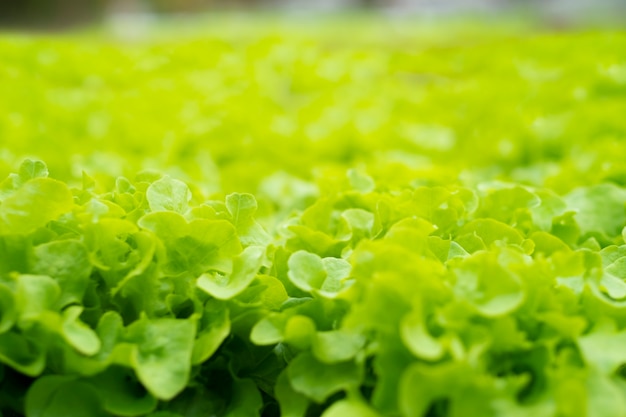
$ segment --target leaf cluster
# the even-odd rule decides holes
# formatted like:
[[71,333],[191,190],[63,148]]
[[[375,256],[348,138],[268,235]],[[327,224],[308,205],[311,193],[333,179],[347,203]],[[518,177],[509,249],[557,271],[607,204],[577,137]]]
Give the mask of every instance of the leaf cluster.
[[79,188],[51,178],[43,161],[27,160],[1,184],[0,221],[0,405],[5,414],[33,417],[70,416],[313,416],[361,415],[366,416],[504,416],[531,413],[543,416],[621,416],[625,411],[621,368],[626,362],[620,345],[626,322],[626,247],[624,239],[626,189],[608,184],[578,188],[566,195],[510,183],[482,183],[478,188],[417,186],[396,191],[381,187],[364,172],[349,170],[334,192],[327,192],[303,211],[295,211],[269,231],[256,220],[257,202],[251,194],[230,194],[223,200],[207,200],[197,204],[187,184],[168,176],[141,174],[132,180],[120,177],[112,190],[103,194],[88,176]]

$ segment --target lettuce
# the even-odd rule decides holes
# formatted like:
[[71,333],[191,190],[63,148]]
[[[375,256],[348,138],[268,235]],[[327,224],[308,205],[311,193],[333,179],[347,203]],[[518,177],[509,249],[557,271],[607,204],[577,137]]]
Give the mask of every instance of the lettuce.
[[[220,23],[203,36],[127,45],[90,38],[78,41],[2,35],[0,49],[12,63],[0,67],[0,77],[11,77],[11,90],[0,84],[1,169],[7,178],[0,184],[0,416],[220,417],[390,416],[413,417],[509,416],[626,417],[626,187],[622,158],[624,147],[623,57],[617,52],[625,37],[620,31],[574,32],[556,36],[506,24],[487,34],[483,26],[449,25],[450,32],[398,22],[391,26],[368,26],[354,19],[355,37],[346,37],[337,21],[323,34],[304,24],[272,28],[245,20]],[[45,62],[61,58],[68,66],[63,72]],[[514,38],[519,51],[501,47]],[[99,65],[85,67],[88,56]]]
[[[3,372],[1,391],[17,390],[17,400],[2,407],[29,416],[78,415],[258,415],[262,412],[293,416],[357,413],[361,415],[505,415],[534,412],[546,415],[588,416],[602,410],[601,415],[619,415],[623,403],[621,370],[626,360],[620,349],[626,305],[624,223],[606,228],[604,220],[589,220],[593,201],[580,196],[596,195],[598,187],[583,188],[563,197],[530,187],[465,188],[436,186],[394,191],[348,181],[343,188],[269,230],[255,217],[258,203],[251,194],[230,194],[223,200],[195,201],[189,187],[178,179],[154,176],[123,181],[125,193],[137,203],[119,206],[113,192],[96,193],[89,184],[77,189],[52,179],[53,188],[39,188],[36,201],[50,201],[55,208],[64,191],[73,194],[64,210],[53,209],[44,217],[33,207],[6,218],[0,248],[4,262],[0,277],[0,360]],[[12,208],[17,197],[29,200],[31,191],[48,177],[43,162],[26,160],[19,171],[38,165],[44,176],[24,178],[2,199]],[[524,214],[526,222],[488,210],[502,194]],[[573,241],[559,238],[564,212],[577,213],[570,219],[582,233]],[[567,390],[578,392],[586,405],[573,407]],[[310,231],[307,240],[298,239],[298,222]],[[339,246],[310,245],[315,236]],[[30,381],[18,387],[11,384],[21,375]],[[625,191],[613,184],[614,196]]]

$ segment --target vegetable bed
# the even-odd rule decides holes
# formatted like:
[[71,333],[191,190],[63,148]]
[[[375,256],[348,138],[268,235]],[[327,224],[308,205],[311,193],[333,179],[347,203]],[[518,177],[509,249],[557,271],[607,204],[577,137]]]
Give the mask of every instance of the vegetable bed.
[[0,417],[136,416],[167,417],[233,416],[572,417],[626,417],[626,58],[626,32],[616,29],[553,32],[517,21],[432,23],[409,19],[337,18],[314,22],[296,16],[289,20],[231,17],[212,19],[182,34],[166,26],[157,36],[123,41],[98,32],[50,37],[2,34],[0,40],[0,173],[5,180],[0,185]]

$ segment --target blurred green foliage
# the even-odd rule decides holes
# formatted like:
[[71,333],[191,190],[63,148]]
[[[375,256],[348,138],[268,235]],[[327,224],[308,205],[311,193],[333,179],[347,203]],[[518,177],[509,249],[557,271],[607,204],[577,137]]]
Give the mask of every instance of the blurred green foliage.
[[0,414],[13,417],[147,416],[152,417],[232,416],[495,417],[623,417],[626,413],[626,330],[626,59],[626,33],[615,29],[553,33],[515,22],[434,24],[415,20],[377,20],[354,16],[323,21],[223,17],[192,25],[161,26],[158,34],[123,31],[52,37],[13,35],[0,36],[0,176],[7,178],[0,183]]
[[314,168],[364,164],[386,176],[398,174],[387,169],[392,165],[436,182],[453,180],[460,175],[509,179],[566,191],[576,184],[608,180],[626,184],[626,171],[622,159],[626,145],[626,64],[622,52],[626,46],[626,34],[621,31],[583,31],[569,34],[544,32],[510,22],[488,25],[449,23],[443,27],[414,20],[330,19],[320,24],[296,17],[290,21],[217,17],[181,35],[179,27],[155,39],[130,42],[99,35],[82,38],[3,36],[0,40],[0,136],[4,145],[0,176],[24,156],[45,157],[50,169],[63,179],[78,178],[85,165],[113,175],[129,174],[145,168],[165,168],[223,191],[255,191],[260,179],[280,170],[303,178],[312,178]]

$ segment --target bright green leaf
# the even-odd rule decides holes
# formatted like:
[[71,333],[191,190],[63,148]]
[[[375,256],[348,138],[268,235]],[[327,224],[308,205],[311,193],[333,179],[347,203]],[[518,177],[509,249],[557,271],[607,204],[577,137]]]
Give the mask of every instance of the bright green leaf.
[[133,365],[142,384],[156,397],[163,400],[169,400],[181,391],[187,385],[190,373],[192,353],[195,336],[195,324],[189,320],[180,320],[164,318],[149,321],[145,319],[131,324],[127,329],[129,341],[137,345],[132,357]]
[[378,417],[381,415],[360,401],[348,400],[341,400],[336,402],[327,409],[324,412],[321,417],[343,417],[347,416],[362,417]]
[[188,208],[188,204],[191,198],[191,193],[187,185],[180,181],[173,179],[168,176],[164,177],[156,181],[149,186],[146,192],[146,196],[151,210],[155,212],[158,211],[171,211],[182,214],[186,212]]
[[100,350],[101,344],[97,334],[89,327],[80,321],[79,317],[83,310],[83,308],[75,305],[67,308],[63,313],[63,317],[62,332],[67,342],[80,352],[86,355],[93,355]]
[[197,286],[216,298],[224,300],[230,299],[242,292],[255,278],[262,263],[265,250],[263,247],[255,246],[249,246],[238,256],[234,260],[232,273],[225,275],[212,274],[214,275],[204,274],[198,278]]
[[50,221],[56,219],[61,215],[72,210],[73,204],[72,196],[66,185],[59,181],[47,178],[36,178],[27,182],[14,193],[5,199],[0,206],[0,233],[27,234],[45,225]]
[[34,250],[34,255],[31,261],[30,272],[39,275],[46,275],[55,279],[60,287],[61,293],[59,301],[59,306],[64,306],[71,303],[81,303],[89,281],[89,276],[92,268],[87,250],[81,242],[73,240],[63,240],[61,241],[56,241],[36,246]]
[[228,311],[224,304],[216,301],[209,300],[205,305],[197,338],[194,343],[192,358],[192,364],[199,364],[211,357],[230,333],[231,325]]
[[[292,361],[287,369],[288,374],[291,385],[295,391],[305,395],[315,401],[321,403],[334,393],[343,390],[357,387],[360,383],[362,378],[362,368],[352,361],[343,362],[334,364],[328,364],[318,361],[310,353],[302,353]],[[316,372],[309,372],[314,369]]]
[[312,352],[316,358],[322,362],[330,364],[349,360],[355,357],[359,351],[365,345],[365,339],[362,335],[338,330],[333,331],[326,331],[316,333],[312,346]]

